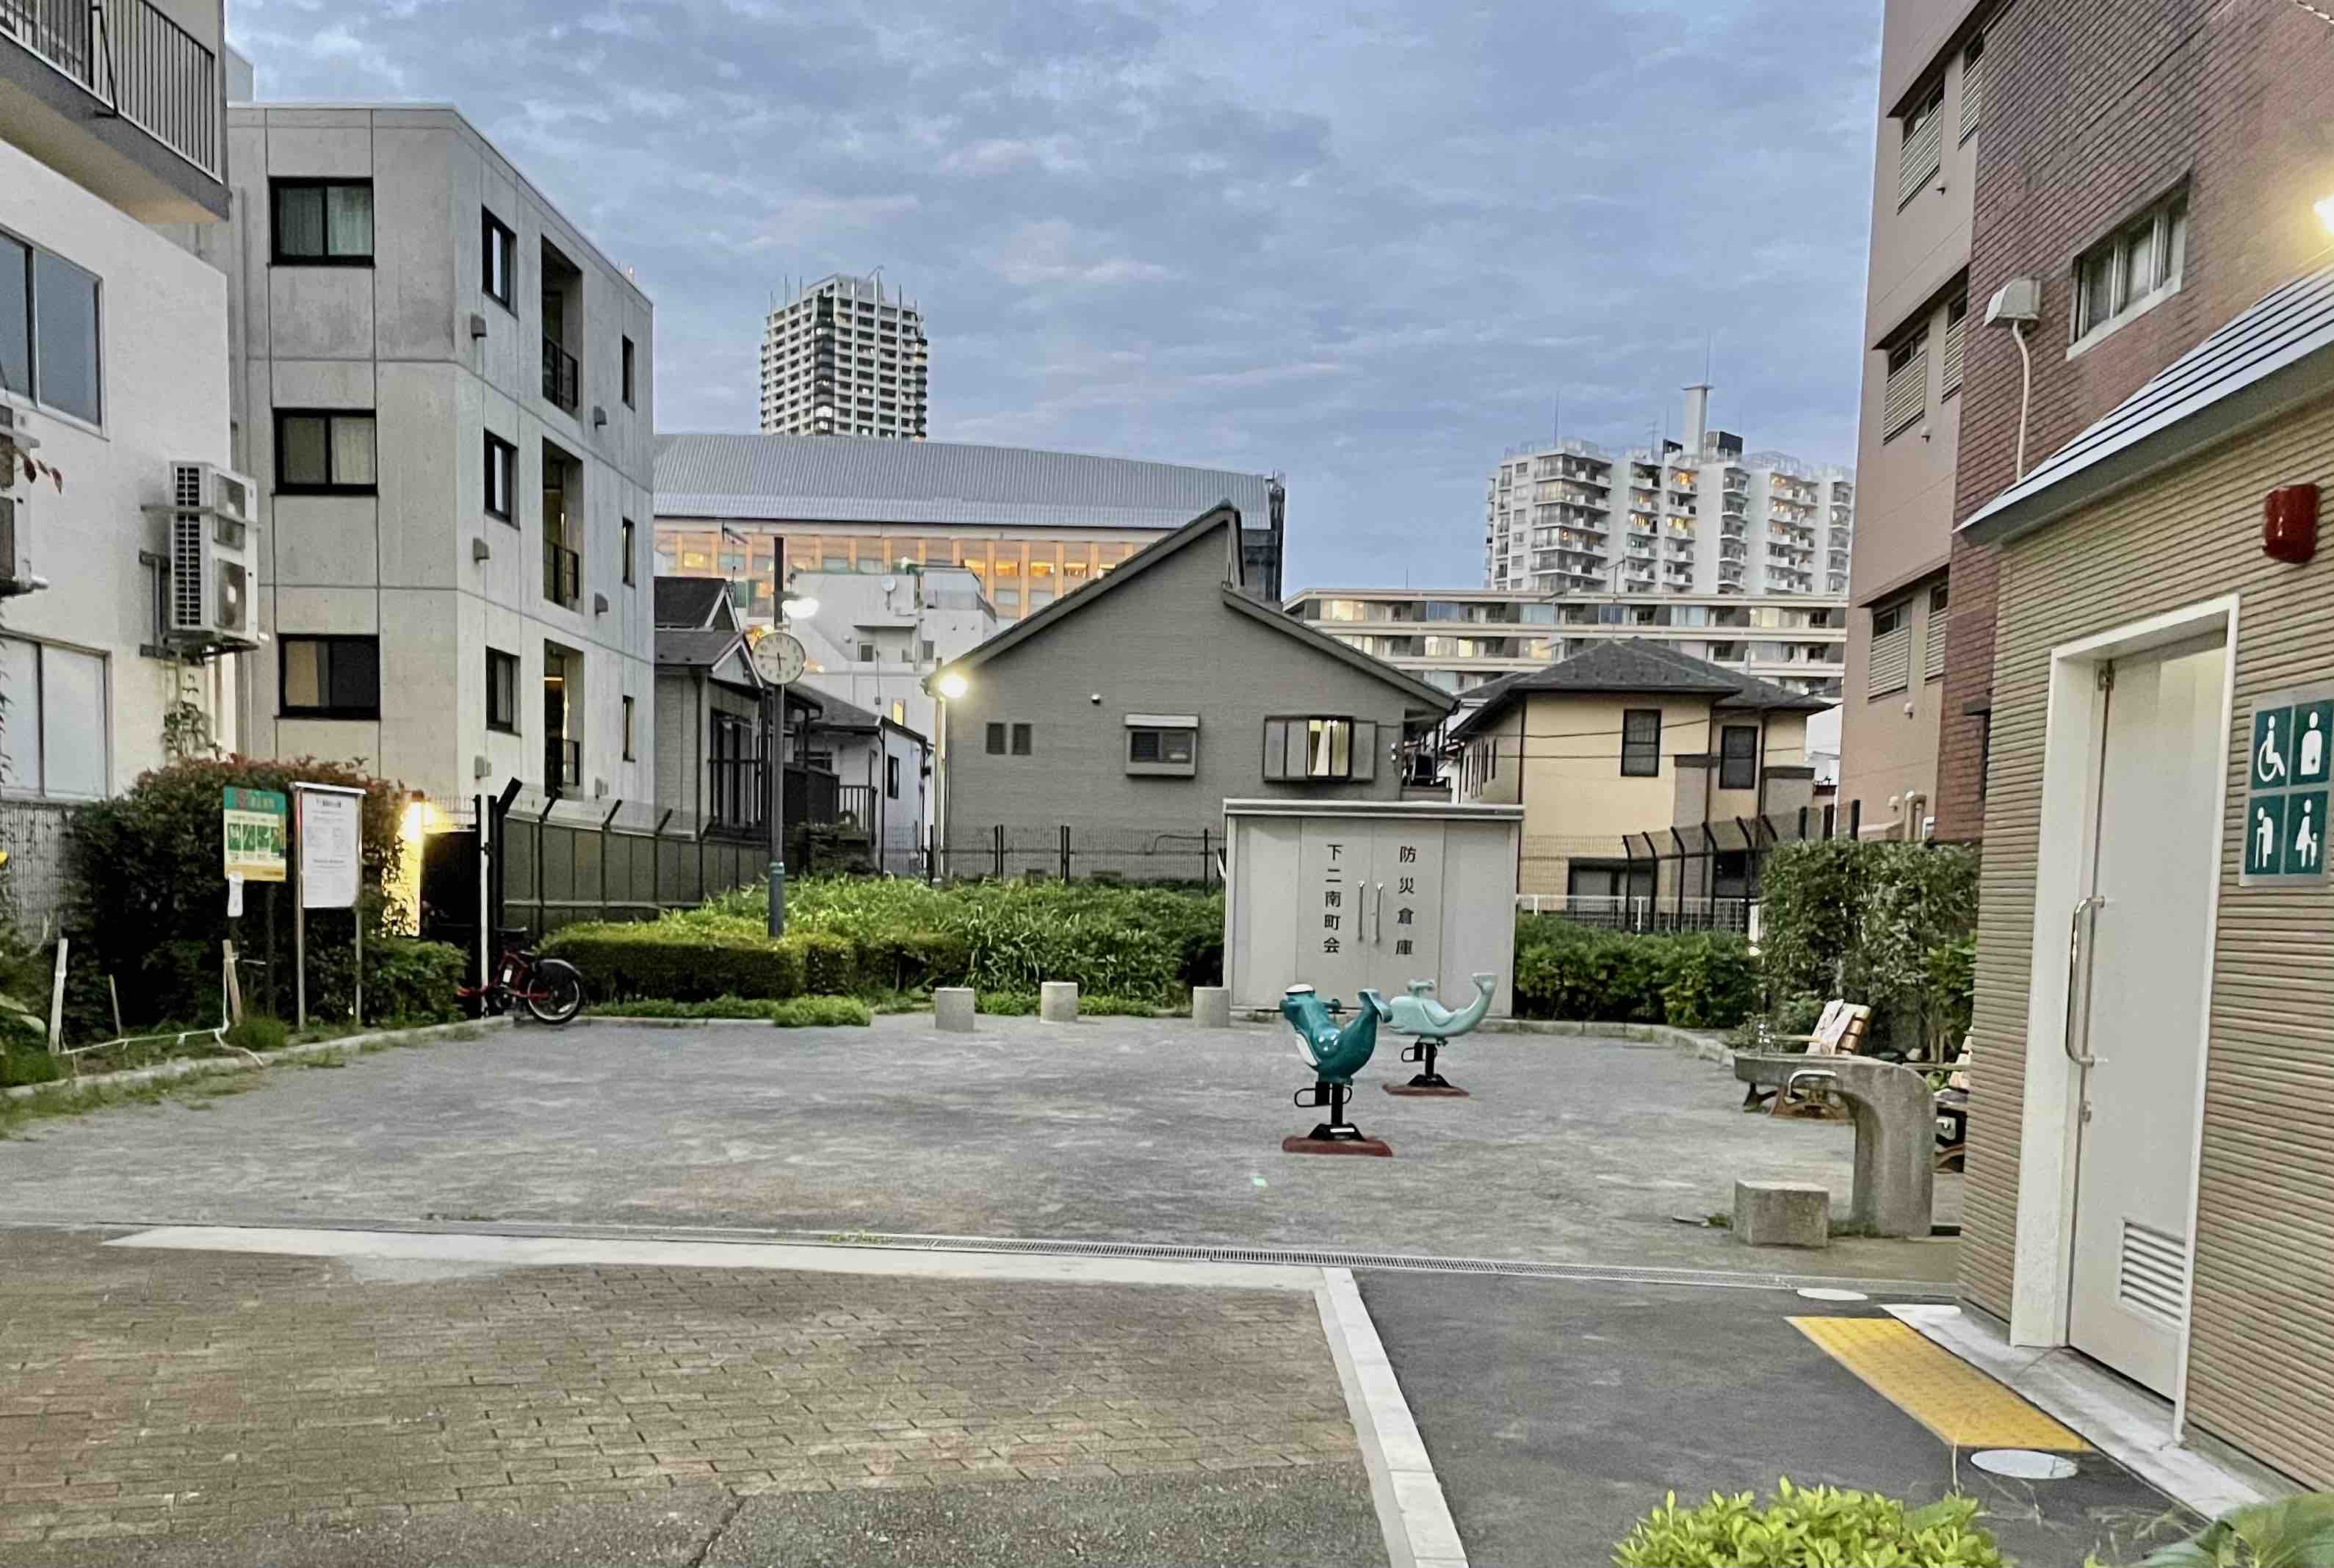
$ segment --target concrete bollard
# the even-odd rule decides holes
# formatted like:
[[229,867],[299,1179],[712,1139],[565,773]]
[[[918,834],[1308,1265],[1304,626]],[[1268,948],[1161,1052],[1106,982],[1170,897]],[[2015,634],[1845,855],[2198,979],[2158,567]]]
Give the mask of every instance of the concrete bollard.
[[1829,1195],[1828,1189],[1811,1183],[1736,1181],[1731,1230],[1739,1242],[1756,1246],[1828,1247],[1829,1236]]
[[1041,983],[1039,1015],[1043,1021],[1057,1023],[1075,1022],[1078,1016],[1078,987],[1075,983],[1047,981]]
[[1229,988],[1225,986],[1195,986],[1192,991],[1192,1015],[1195,1025],[1203,1028],[1229,1028],[1232,1020]]
[[972,1033],[975,1029],[975,994],[969,987],[938,987],[933,992],[936,1029],[944,1032]]

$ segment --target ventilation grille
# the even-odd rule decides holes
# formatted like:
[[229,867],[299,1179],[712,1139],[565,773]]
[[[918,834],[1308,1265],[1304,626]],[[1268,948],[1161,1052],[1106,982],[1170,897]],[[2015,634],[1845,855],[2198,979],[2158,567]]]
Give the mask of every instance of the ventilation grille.
[[203,548],[206,520],[198,514],[181,513],[174,515],[170,584],[172,630],[185,631],[207,630],[204,602]]
[[2186,1246],[2183,1239],[2127,1219],[2123,1222],[2118,1272],[2118,1301],[2128,1309],[2175,1329],[2182,1325],[2186,1292]]
[[174,464],[174,491],[173,505],[180,508],[198,509],[203,505],[202,468],[198,464]]

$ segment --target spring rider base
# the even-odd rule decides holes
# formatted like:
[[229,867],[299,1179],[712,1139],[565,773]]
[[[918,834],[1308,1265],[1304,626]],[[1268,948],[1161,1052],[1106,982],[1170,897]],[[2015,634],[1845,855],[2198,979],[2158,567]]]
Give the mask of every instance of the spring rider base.
[[1300,1038],[1300,1056],[1316,1073],[1316,1082],[1293,1095],[1295,1105],[1327,1109],[1328,1120],[1316,1125],[1308,1135],[1284,1139],[1283,1152],[1307,1154],[1354,1154],[1389,1158],[1393,1150],[1382,1140],[1367,1138],[1345,1116],[1354,1074],[1365,1065],[1374,1048],[1377,1026],[1390,1014],[1384,1001],[1374,991],[1361,990],[1358,1015],[1340,1027],[1336,1016],[1345,1009],[1335,999],[1324,1004],[1310,985],[1290,986],[1281,1001],[1280,1012]]
[[1393,1150],[1384,1140],[1365,1136],[1356,1126],[1345,1119],[1345,1109],[1351,1091],[1348,1085],[1324,1081],[1307,1090],[1297,1092],[1292,1101],[1301,1107],[1328,1107],[1329,1121],[1316,1125],[1308,1135],[1287,1137],[1281,1145],[1284,1152],[1311,1154],[1353,1154],[1391,1158]]
[[1420,1063],[1423,1070],[1404,1084],[1387,1083],[1383,1086],[1386,1093],[1401,1096],[1469,1097],[1469,1092],[1452,1084],[1436,1071],[1435,1061],[1441,1040],[1423,1037],[1417,1044],[1403,1049],[1400,1058],[1403,1063]]

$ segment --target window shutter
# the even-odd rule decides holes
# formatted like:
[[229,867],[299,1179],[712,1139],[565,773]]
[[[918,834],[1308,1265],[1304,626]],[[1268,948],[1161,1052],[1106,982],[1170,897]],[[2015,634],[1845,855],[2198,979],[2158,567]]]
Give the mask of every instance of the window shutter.
[[1963,141],[1975,131],[1981,120],[1984,77],[1982,37],[1973,41],[1964,53],[1960,137]]
[[1943,121],[1940,104],[1933,97],[1924,111],[1913,117],[1922,120],[1917,129],[1908,130],[1900,147],[1900,209],[1916,197],[1941,167]]
[[1903,689],[1909,684],[1912,629],[1908,623],[1873,640],[1870,649],[1866,695],[1876,697]]
[[1936,612],[1932,615],[1929,621],[1924,652],[1924,679],[1938,679],[1945,673],[1946,640],[1950,618],[1949,612]]
[[1926,351],[1924,347],[1886,378],[1885,398],[1884,440],[1891,438],[1918,420],[1924,411],[1927,378]]
[[1966,318],[1965,313],[1961,319],[1952,322],[1946,329],[1942,360],[1943,390],[1948,394],[1963,385]]
[[1267,781],[1281,781],[1288,778],[1287,752],[1290,725],[1287,719],[1267,719],[1264,728],[1264,755],[1263,775]]
[[1353,726],[1350,778],[1355,782],[1374,782],[1377,760],[1379,726],[1374,721],[1355,720]]

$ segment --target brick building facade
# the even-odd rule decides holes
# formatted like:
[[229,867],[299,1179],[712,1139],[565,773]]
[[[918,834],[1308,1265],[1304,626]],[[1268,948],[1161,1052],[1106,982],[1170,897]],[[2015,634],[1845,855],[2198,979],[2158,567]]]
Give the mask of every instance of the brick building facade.
[[[2334,191],[2334,26],[2290,0],[2016,0],[1988,19],[1985,124],[1978,140],[1968,295],[1972,310],[1955,477],[1955,524],[1973,514],[2015,479],[2021,407],[2021,354],[2010,329],[1982,327],[1984,303],[2012,277],[2041,282],[2041,318],[2027,330],[2032,381],[2024,447],[2029,470],[2205,336],[2329,250],[2329,234],[2311,208]],[[1956,539],[1952,557],[1953,630],[1944,679],[1936,836],[1967,841],[1982,837],[1993,665],[1996,569],[1990,549]],[[2175,278],[2152,303],[2077,343],[2073,328],[2081,262],[2160,202],[2185,200],[2185,224]]]

